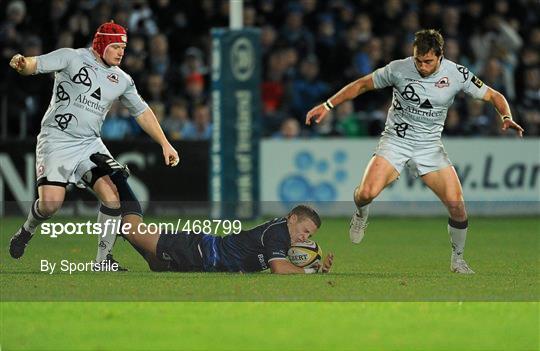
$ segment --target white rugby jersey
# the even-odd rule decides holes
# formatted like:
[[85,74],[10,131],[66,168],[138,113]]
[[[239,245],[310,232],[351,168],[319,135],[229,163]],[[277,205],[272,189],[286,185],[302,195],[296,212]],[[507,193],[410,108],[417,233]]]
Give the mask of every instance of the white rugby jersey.
[[388,111],[385,129],[382,134],[401,138],[412,142],[435,141],[440,139],[448,109],[456,96],[461,90],[476,99],[482,99],[488,88],[484,83],[465,67],[443,58],[439,70],[427,77],[422,77],[416,68],[413,56],[404,59],[392,61],[387,65],[374,71],[373,75],[374,87],[380,89],[389,86],[393,86],[393,93],[392,106]]
[[49,132],[54,130],[54,135],[61,137],[74,138],[81,140],[100,137],[102,124],[113,102],[117,99],[127,108],[132,116],[138,116],[146,110],[148,106],[137,92],[133,79],[117,66],[108,67],[100,63],[88,48],[75,49],[63,48],[44,55],[37,56],[37,73],[44,73],[55,72],[55,77],[52,97],[48,108],[42,120],[41,127]]

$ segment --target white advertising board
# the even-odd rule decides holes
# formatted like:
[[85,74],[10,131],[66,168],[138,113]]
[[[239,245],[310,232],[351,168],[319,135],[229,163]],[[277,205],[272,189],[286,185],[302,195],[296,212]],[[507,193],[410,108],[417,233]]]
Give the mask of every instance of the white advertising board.
[[[378,142],[378,137],[352,140],[342,139],[264,140],[261,145],[261,200],[268,203],[279,204],[310,202],[336,215],[349,215],[354,207],[352,200],[353,191],[358,184]],[[511,213],[515,215],[540,213],[540,138],[521,139],[499,138],[475,139],[453,138],[442,140],[460,178],[470,213],[489,214]],[[422,182],[420,178],[415,178],[407,168],[397,181],[387,188],[376,200],[373,206],[382,208],[380,214],[445,214],[444,209],[436,197]],[[263,212],[273,214],[272,206],[267,204]]]

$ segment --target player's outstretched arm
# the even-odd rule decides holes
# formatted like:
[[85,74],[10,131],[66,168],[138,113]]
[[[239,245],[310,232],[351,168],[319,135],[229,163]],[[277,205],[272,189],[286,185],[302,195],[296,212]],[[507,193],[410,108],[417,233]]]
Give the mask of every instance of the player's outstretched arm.
[[179,162],[179,157],[177,152],[172,146],[167,139],[153,112],[149,107],[143,113],[136,118],[137,122],[146,133],[155,141],[162,146],[163,153],[165,164],[172,167],[176,166]]
[[270,268],[272,273],[277,274],[303,274],[316,273],[318,269],[312,268],[301,268],[294,265],[285,259],[276,259],[269,262]]
[[31,75],[35,73],[37,69],[37,61],[35,57],[26,57],[20,54],[15,54],[10,61],[10,66],[21,75]]
[[306,125],[310,125],[313,118],[317,124],[323,119],[324,119],[328,112],[336,106],[345,101],[353,99],[362,94],[368,91],[375,89],[373,81],[372,74],[369,74],[350,83],[343,88],[325,102],[312,108],[306,115]]
[[519,136],[522,137],[523,135],[524,129],[512,119],[511,111],[508,103],[505,97],[501,93],[494,89],[488,87],[488,88],[483,98],[483,100],[491,103],[495,108],[503,120],[502,123],[502,130],[513,129],[517,130]]

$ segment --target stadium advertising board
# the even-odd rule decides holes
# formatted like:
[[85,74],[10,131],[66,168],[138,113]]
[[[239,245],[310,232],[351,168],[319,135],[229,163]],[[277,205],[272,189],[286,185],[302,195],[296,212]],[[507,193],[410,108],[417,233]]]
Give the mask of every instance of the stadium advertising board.
[[[332,213],[339,215],[350,215],[353,207],[352,198],[353,191],[358,184],[378,142],[376,138],[359,140],[297,140],[293,141],[273,140],[265,140],[261,147],[261,195],[264,202],[290,203],[307,201],[324,206]],[[470,212],[488,215],[502,212],[516,214],[532,214],[540,213],[540,139],[513,140],[507,139],[450,139],[444,141],[449,156],[456,168],[462,183],[465,197],[469,205]],[[445,210],[436,197],[409,169],[405,169],[399,180],[382,192],[374,205],[380,207],[379,214],[444,214]],[[263,211],[274,212],[268,205]]]
[[[148,140],[121,142],[106,141],[107,146],[116,160],[123,164],[127,164],[132,172],[128,181],[147,214],[163,213],[169,207],[177,213],[179,208],[186,210],[186,203],[201,203],[207,201],[208,197],[208,142],[173,142],[173,146],[180,151],[181,159],[179,167],[172,168],[164,166],[161,148],[156,144]],[[26,213],[37,194],[35,171],[35,142],[0,142],[0,216],[7,214],[21,215]],[[88,191],[77,191],[74,186],[70,186],[66,202],[60,212],[64,214],[95,215],[97,203],[94,196]],[[185,206],[178,206],[181,201]]]
[[212,30],[212,87],[213,121],[214,127],[210,152],[210,196],[215,205],[213,212],[214,217],[252,218],[257,216],[257,204],[259,197],[258,179],[259,163],[259,137],[261,106],[259,87],[261,76],[259,38],[259,29],[230,30],[218,28]]

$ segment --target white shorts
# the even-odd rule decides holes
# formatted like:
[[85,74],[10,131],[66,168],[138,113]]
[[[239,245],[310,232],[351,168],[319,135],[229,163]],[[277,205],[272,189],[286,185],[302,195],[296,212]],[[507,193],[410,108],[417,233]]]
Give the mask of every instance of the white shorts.
[[427,143],[418,143],[414,144],[383,135],[380,140],[374,154],[382,157],[391,163],[400,174],[405,166],[409,167],[416,176],[421,176],[431,172],[445,168],[452,165],[441,141],[439,140],[435,142]]
[[93,168],[97,167],[90,159],[90,155],[98,152],[112,156],[107,149],[100,138],[82,141],[77,139],[70,140],[65,138],[61,140],[41,134],[38,137],[38,141],[36,149],[36,167],[37,185],[49,184],[62,186],[72,183],[84,187],[84,183],[81,179],[85,173]]

